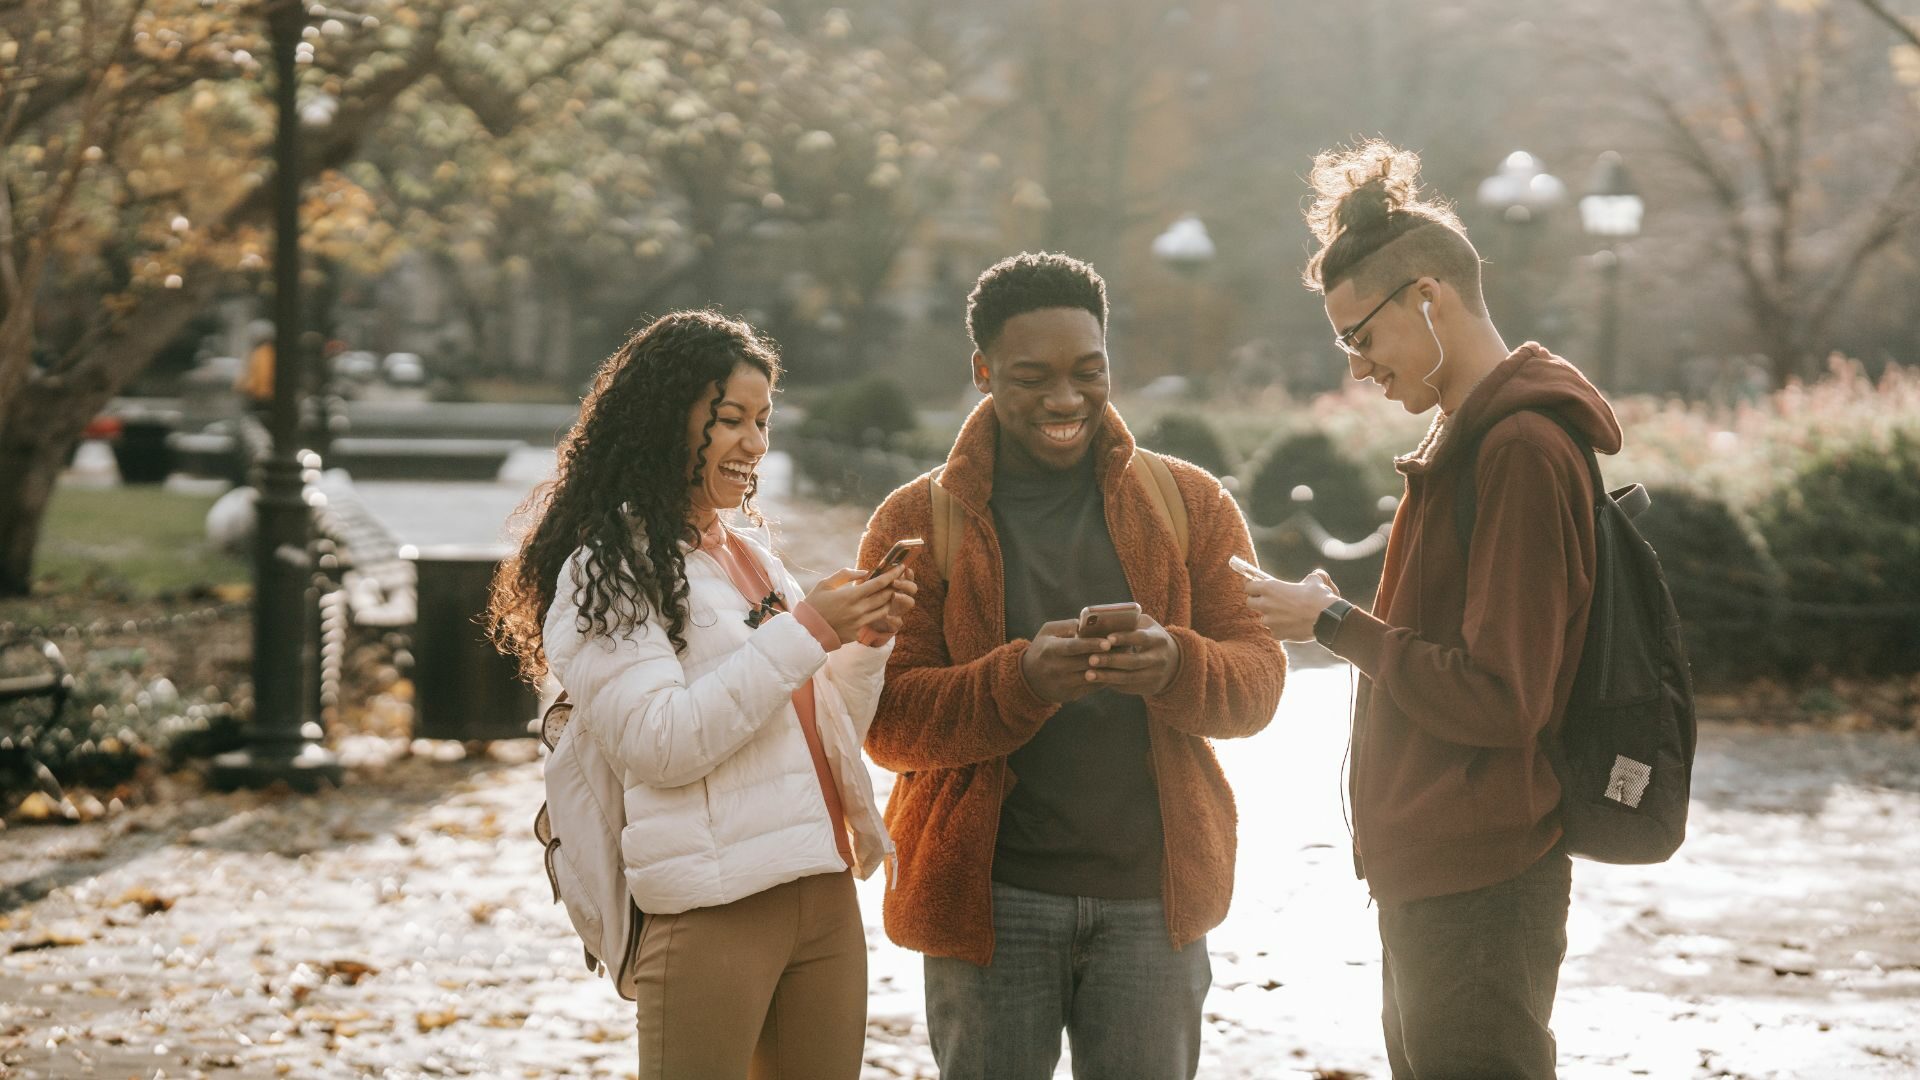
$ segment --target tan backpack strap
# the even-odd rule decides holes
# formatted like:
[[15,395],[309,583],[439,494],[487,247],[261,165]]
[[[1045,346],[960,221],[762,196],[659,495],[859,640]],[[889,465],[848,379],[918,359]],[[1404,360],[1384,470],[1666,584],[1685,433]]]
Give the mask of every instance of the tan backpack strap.
[[548,705],[541,718],[541,738],[546,748],[550,751],[556,748],[559,739],[571,717],[573,706],[567,691],[563,688],[556,699]]
[[1161,456],[1137,447],[1129,466],[1135,471],[1164,524],[1168,525],[1173,535],[1183,564],[1188,560],[1190,547],[1189,524],[1187,510],[1170,468]]
[[934,468],[930,476],[931,523],[932,534],[930,540],[932,564],[938,567],[942,582],[951,580],[956,539],[964,529],[964,511],[939,481],[944,466]]

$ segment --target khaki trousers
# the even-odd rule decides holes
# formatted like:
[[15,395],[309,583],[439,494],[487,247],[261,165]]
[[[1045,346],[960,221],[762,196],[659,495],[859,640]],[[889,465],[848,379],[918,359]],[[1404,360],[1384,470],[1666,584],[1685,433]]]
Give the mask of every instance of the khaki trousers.
[[805,877],[725,905],[645,918],[639,951],[637,1017],[640,1080],[854,1080],[861,1071],[865,1038],[867,958],[864,930],[851,872]]

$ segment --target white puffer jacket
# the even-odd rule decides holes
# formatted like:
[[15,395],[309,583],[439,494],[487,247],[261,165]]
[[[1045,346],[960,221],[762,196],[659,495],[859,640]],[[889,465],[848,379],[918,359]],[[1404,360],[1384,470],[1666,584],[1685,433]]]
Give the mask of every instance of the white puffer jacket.
[[[573,598],[584,549],[564,569],[542,631],[548,665],[575,705],[567,736],[586,735],[623,776],[625,824],[619,839],[627,888],[642,912],[668,914],[724,904],[805,876],[843,870],[829,814],[791,694],[814,675],[815,722],[842,801],[858,875],[866,878],[893,852],[860,750],[874,715],[891,643],[879,649],[851,643],[829,654],[791,612],[776,615],[754,629],[745,625],[750,606],[715,559],[688,548],[685,565],[689,589],[684,652],[675,653],[659,613],[618,636],[581,635]],[[744,534],[747,548],[791,606],[805,594],[770,551],[764,534]]]

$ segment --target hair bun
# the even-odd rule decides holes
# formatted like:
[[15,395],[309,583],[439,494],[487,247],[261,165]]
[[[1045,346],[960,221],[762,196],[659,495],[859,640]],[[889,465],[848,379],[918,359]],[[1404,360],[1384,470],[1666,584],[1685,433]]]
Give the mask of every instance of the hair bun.
[[1390,179],[1383,176],[1374,176],[1353,188],[1335,207],[1333,220],[1340,231],[1368,231],[1386,224],[1392,214],[1404,200],[1395,196]]
[[1345,232],[1366,233],[1389,224],[1394,214],[1418,207],[1420,156],[1416,151],[1402,149],[1377,138],[1317,155],[1309,179],[1316,196],[1306,215],[1310,228],[1322,243],[1326,245]]

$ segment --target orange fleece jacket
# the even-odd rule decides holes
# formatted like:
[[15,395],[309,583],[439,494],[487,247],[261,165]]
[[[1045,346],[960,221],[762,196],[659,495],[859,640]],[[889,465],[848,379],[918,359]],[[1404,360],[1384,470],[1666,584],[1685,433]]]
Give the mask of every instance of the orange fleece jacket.
[[[1033,694],[1020,670],[1027,639],[1009,641],[1004,621],[1003,565],[989,504],[997,442],[997,423],[988,398],[965,421],[940,479],[965,514],[965,528],[952,538],[954,572],[949,583],[927,557],[915,569],[922,590],[898,637],[866,748],[875,762],[899,774],[885,816],[898,850],[883,904],[890,939],[918,952],[989,964],[993,954],[991,875],[1001,804],[1015,781],[1006,761],[1059,708]],[[1092,447],[1112,539],[1135,600],[1177,640],[1182,664],[1167,690],[1147,699],[1151,752],[1164,828],[1163,897],[1170,940],[1176,948],[1194,941],[1225,918],[1232,892],[1237,822],[1232,796],[1208,739],[1254,735],[1271,722],[1285,678],[1285,655],[1246,603],[1241,580],[1227,565],[1230,555],[1254,556],[1240,508],[1214,477],[1195,465],[1167,459],[1189,516],[1190,552],[1181,566],[1174,538],[1129,468],[1135,440],[1110,406]],[[899,538],[931,538],[930,473],[893,492],[873,515],[861,544],[860,564],[871,565]]]

